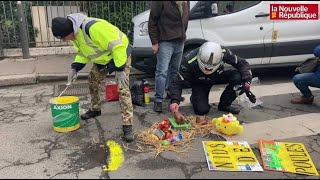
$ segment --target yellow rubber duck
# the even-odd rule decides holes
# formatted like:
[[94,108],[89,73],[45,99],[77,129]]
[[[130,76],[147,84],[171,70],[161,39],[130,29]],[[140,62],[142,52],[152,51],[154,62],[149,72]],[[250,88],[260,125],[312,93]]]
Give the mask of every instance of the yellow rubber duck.
[[233,135],[238,134],[243,132],[243,126],[241,126],[239,122],[235,116],[234,117],[232,113],[226,114],[228,115],[223,114],[223,116],[218,118],[213,118],[212,121],[213,124],[216,129],[217,132],[222,133],[226,135],[231,137]]

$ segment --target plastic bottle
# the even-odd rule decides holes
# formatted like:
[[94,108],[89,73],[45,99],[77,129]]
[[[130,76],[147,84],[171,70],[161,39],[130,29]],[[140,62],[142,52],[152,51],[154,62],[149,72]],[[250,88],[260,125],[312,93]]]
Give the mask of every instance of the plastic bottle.
[[144,84],[144,90],[143,88],[144,92],[144,100],[145,104],[149,104],[150,100],[149,93],[149,86],[148,81],[145,81]]
[[261,85],[260,80],[258,77],[253,77],[255,78],[252,78],[251,82],[251,86],[256,85]]

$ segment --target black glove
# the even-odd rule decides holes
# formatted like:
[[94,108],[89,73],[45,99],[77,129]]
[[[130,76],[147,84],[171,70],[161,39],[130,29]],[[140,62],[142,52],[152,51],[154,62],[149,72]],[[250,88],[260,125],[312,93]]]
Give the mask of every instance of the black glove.
[[256,97],[250,90],[245,92],[246,94],[246,95],[252,103],[256,103]]

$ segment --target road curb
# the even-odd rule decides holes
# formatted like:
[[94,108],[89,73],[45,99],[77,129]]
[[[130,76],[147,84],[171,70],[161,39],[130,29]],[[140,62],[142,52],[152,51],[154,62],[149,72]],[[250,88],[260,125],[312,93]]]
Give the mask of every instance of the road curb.
[[[37,82],[39,83],[43,82],[58,81],[63,80],[67,81],[68,73],[63,73],[65,74],[37,74]],[[76,78],[81,79],[87,79],[88,77],[88,73],[78,73],[78,77]]]
[[[13,75],[4,76],[0,76],[0,87],[12,86],[19,85],[37,84],[38,83],[54,81],[67,80],[68,74],[39,74],[33,73],[33,74]],[[88,77],[88,73],[81,73],[78,75],[78,79],[87,79]]]
[[22,85],[33,84],[37,83],[37,81],[36,74],[25,74],[21,75],[16,75],[0,76],[0,87],[16,85]]

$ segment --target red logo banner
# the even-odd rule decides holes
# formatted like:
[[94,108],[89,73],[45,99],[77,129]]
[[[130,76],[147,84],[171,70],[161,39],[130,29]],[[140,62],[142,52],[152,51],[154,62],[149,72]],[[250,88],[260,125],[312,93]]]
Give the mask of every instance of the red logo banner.
[[318,20],[318,4],[270,4],[270,19],[273,20]]

